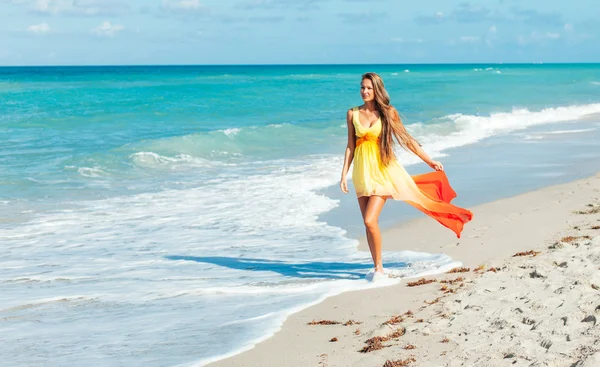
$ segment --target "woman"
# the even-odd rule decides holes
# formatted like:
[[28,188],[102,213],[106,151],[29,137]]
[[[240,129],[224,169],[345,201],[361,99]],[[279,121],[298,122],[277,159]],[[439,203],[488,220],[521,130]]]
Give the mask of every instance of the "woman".
[[[404,127],[397,111],[390,103],[390,99],[380,76],[375,73],[367,73],[362,76],[361,89],[361,96],[364,101],[363,106],[351,108],[347,113],[348,139],[340,183],[340,187],[344,194],[348,192],[346,175],[352,162],[354,161],[352,177],[365,226],[368,243],[374,264],[374,277],[383,275],[381,252],[381,236],[378,224],[378,218],[387,198],[405,201],[454,231],[459,238],[464,224],[472,219],[472,212],[449,203],[456,195],[449,184],[441,163],[431,159],[408,133]],[[415,154],[436,171],[411,177],[396,159],[393,149],[394,139],[404,148]]]

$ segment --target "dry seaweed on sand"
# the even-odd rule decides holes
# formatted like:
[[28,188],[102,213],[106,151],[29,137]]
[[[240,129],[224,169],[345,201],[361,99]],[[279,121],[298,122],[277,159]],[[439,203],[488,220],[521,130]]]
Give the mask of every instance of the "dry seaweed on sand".
[[447,284],[453,284],[457,282],[463,282],[464,280],[464,278],[462,277],[458,277],[454,279],[445,280],[441,280],[440,283]]
[[412,287],[417,286],[429,284],[438,281],[435,279],[428,279],[422,278],[417,281],[413,282],[408,282],[407,285],[408,287]]
[[423,302],[429,305],[432,305],[437,303],[439,302],[441,298],[439,297],[431,301],[425,301]]
[[560,240],[561,242],[570,243],[574,242],[580,239],[591,239],[591,237],[586,235],[582,236],[568,236],[564,237]]
[[595,208],[592,204],[588,204],[588,207],[592,207],[591,208],[587,210],[582,210],[574,212],[577,214],[596,214],[600,213],[600,206],[595,206]]
[[338,340],[338,338],[336,337],[334,337],[328,341],[333,342],[337,342]]
[[392,317],[383,323],[382,325],[393,325],[401,323],[405,321],[403,317],[398,315]]
[[381,349],[386,348],[384,347],[389,347],[389,345],[384,345],[380,342],[382,341],[376,341],[364,347],[360,350],[358,351],[361,353],[367,353]]
[[491,267],[493,268],[490,268],[486,271],[488,272],[492,272],[497,273],[495,272],[501,271],[501,268],[495,267]]
[[317,321],[314,320],[310,322],[309,321],[308,325],[334,325],[341,324],[340,322],[336,321],[327,320],[323,320]]
[[442,342],[440,343],[449,343],[450,340],[446,337],[440,341]]
[[404,360],[393,360],[395,361],[388,360],[384,363],[383,367],[402,367],[407,366],[412,363],[416,362],[416,360],[414,357],[410,357]]
[[416,349],[416,346],[412,345],[413,344],[409,344],[404,347],[405,350],[409,350]]
[[469,272],[470,270],[470,268],[462,267],[456,267],[458,268],[454,268],[447,272],[448,274],[457,273]]
[[350,319],[352,320],[349,320],[342,325],[346,326],[357,325],[362,324],[362,322],[360,322]]
[[385,336],[379,336],[373,337],[365,341],[367,345],[358,352],[367,353],[372,351],[381,349],[390,346],[381,344],[388,341],[392,339],[396,339],[404,335],[407,329],[404,328],[400,328]]
[[526,256],[534,256],[534,257],[541,253],[542,252],[530,250],[529,251],[521,252],[519,252],[513,255],[513,257]]

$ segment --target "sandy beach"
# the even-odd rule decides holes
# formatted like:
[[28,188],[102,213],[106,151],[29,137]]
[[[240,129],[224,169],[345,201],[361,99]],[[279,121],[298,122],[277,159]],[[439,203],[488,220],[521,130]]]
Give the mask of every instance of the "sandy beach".
[[[383,232],[384,250],[407,250],[447,254],[464,265],[453,273],[440,274],[419,279],[405,279],[399,285],[340,294],[291,316],[274,336],[248,351],[209,365],[216,366],[412,366],[600,366],[600,326],[596,326],[600,308],[600,173],[591,177],[472,207],[475,216],[459,240],[429,218],[419,218]],[[363,238],[358,249],[369,251]]]

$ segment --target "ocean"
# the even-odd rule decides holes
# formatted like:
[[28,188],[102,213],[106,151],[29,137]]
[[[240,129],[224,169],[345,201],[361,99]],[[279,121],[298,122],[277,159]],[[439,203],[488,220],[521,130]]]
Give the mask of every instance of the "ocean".
[[[380,74],[408,129],[430,155],[442,161],[458,196],[454,203],[464,208],[600,172],[600,64],[482,65],[328,65],[258,66],[0,67],[0,241],[4,253],[0,258],[0,365],[88,365],[136,365],[153,366],[202,365],[248,349],[277,330],[288,315],[340,292],[401,282],[403,278],[443,271],[459,263],[445,255],[411,252],[409,238],[404,252],[384,252],[384,266],[398,277],[382,284],[368,283],[363,277],[372,267],[370,254],[356,251],[357,239],[364,232],[352,186],[348,195],[341,195],[338,186],[346,140],[346,110],[363,103],[359,96],[360,74],[371,70]],[[404,203],[387,202],[380,222],[384,228],[422,215]],[[430,169],[409,153],[397,150],[399,159],[412,174]]]

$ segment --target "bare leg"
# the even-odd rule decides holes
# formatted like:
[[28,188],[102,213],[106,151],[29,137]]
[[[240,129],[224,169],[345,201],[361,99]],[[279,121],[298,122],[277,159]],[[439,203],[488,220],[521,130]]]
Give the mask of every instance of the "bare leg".
[[371,196],[368,200],[363,217],[370,249],[375,268],[375,272],[383,272],[381,249],[381,235],[378,223],[378,219],[381,211],[386,201],[385,198],[378,196]]
[[[368,204],[369,202],[370,197],[368,196],[364,196],[358,198],[359,205],[362,217],[364,222]],[[373,257],[372,240],[371,236],[369,232],[365,227],[367,241],[368,243],[369,248],[372,255]]]

